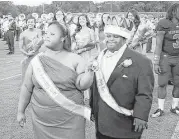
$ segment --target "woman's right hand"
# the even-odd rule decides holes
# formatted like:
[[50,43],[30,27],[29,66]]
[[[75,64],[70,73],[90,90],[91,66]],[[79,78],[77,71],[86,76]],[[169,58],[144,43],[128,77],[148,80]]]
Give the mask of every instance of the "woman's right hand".
[[26,118],[25,113],[19,112],[18,112],[17,116],[17,120],[20,126],[23,127],[24,127],[24,126],[26,122]]
[[158,64],[154,64],[154,70],[156,74],[161,74],[161,69],[159,65]]

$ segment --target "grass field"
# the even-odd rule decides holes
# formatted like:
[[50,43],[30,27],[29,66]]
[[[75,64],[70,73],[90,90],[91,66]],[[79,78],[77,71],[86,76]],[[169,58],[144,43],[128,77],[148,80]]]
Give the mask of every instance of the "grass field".
[[[21,68],[20,63],[23,58],[22,54],[19,51],[18,46],[16,41],[15,44],[15,54],[13,55],[7,55],[5,54],[9,51],[7,49],[6,51],[7,45],[4,41],[0,40],[0,95],[1,93],[0,102],[0,139],[33,139],[33,135],[32,128],[30,112],[30,105],[28,108],[26,112],[27,120],[26,126],[24,128],[20,128],[16,120],[17,107],[20,89],[21,81]],[[179,117],[169,112],[171,105],[171,95],[172,85],[167,88],[168,92],[167,97],[165,104],[165,115],[162,117],[154,119],[149,118],[149,126],[148,130],[145,130],[143,134],[142,139],[170,139],[172,136],[176,127]],[[86,129],[86,139],[95,139],[94,134],[94,124],[92,123],[87,122]],[[156,109],[157,107],[157,100],[156,85],[153,94],[154,98],[153,99],[153,103],[151,111],[152,114]],[[153,54],[149,54],[147,57],[152,58]],[[174,137],[171,139],[175,139],[179,138],[179,137]]]

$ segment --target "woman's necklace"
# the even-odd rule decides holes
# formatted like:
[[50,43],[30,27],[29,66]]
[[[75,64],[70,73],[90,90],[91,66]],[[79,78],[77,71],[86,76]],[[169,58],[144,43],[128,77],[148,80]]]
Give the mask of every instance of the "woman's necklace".
[[56,55],[62,52],[62,50],[58,50],[60,51],[54,51],[55,56]]
[[49,49],[48,48],[48,53],[50,53],[54,55],[56,55],[62,52],[63,50],[56,51]]

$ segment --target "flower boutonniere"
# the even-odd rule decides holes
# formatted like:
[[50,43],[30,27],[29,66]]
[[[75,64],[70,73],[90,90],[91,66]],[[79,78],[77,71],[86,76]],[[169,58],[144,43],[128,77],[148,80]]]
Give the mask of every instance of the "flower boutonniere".
[[123,69],[128,67],[132,65],[132,60],[130,59],[126,59],[117,67]]
[[122,66],[126,68],[132,65],[132,60],[131,59],[127,59],[123,61]]
[[117,67],[122,68],[120,67],[126,68],[132,65],[132,60],[131,59],[127,59],[125,60]]

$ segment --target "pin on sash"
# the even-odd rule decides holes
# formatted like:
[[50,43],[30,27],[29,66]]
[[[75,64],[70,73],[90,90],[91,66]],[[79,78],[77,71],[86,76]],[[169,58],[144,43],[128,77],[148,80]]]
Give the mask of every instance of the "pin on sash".
[[98,71],[99,67],[99,65],[96,59],[95,61],[93,61],[92,65],[91,70],[95,72]]

